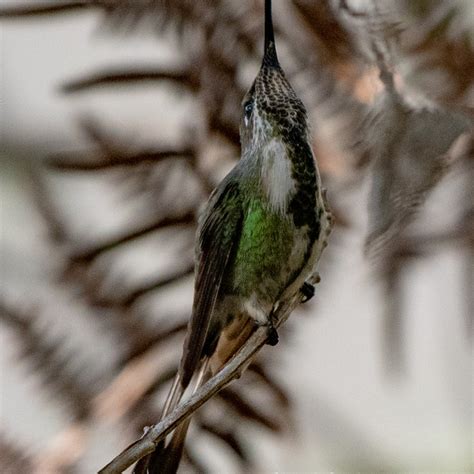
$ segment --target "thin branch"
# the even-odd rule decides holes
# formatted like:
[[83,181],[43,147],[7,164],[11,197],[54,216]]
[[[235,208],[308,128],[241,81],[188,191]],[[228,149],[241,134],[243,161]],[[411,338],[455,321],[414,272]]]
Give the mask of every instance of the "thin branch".
[[[265,344],[268,336],[266,327],[258,327],[236,355],[225,365],[223,369],[214,376],[186,401],[178,405],[175,410],[160,422],[149,429],[142,438],[132,444],[100,471],[99,474],[116,474],[121,473],[130,466],[148,454],[152,453],[158,443],[182,422],[187,419],[201,406],[235,379],[240,377],[251,359]],[[275,327],[278,327],[286,321],[292,312],[302,300],[302,294],[298,292],[280,305],[274,312]],[[311,283],[315,284],[317,279],[315,274],[310,279]]]

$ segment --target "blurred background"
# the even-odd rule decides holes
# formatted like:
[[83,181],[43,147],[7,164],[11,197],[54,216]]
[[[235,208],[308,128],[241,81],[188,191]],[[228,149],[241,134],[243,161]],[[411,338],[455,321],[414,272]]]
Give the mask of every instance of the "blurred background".
[[[1,388],[0,469],[1,473],[88,473],[97,471],[159,418],[161,405],[177,366],[192,299],[194,234],[197,215],[208,194],[239,159],[238,127],[243,96],[258,71],[263,45],[263,0],[196,0],[5,0],[0,3],[2,90],[1,107],[1,275],[0,332]],[[277,348],[265,347],[244,376],[208,403],[194,418],[181,472],[473,472],[472,337],[474,251],[473,220],[474,1],[464,0],[274,0],[274,19],[281,64],[309,112],[316,156],[337,222],[320,266],[322,280],[312,301],[295,311],[283,330]]]

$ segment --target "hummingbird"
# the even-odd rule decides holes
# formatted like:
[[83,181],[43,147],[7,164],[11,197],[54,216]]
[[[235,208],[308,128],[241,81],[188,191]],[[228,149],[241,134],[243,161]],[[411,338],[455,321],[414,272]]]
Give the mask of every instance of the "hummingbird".
[[[303,104],[289,83],[279,63],[276,49],[270,0],[265,0],[265,36],[263,61],[255,80],[243,99],[240,128],[241,146],[241,159],[212,193],[200,218],[197,232],[194,301],[180,365],[162,414],[166,416],[178,403],[194,378],[195,389],[221,368],[238,350],[257,326],[267,326],[268,344],[275,345],[279,339],[271,316],[278,303],[301,291],[307,300],[314,294],[314,287],[305,281],[312,274],[326,244],[331,227],[331,216],[310,142],[307,114]],[[152,474],[177,472],[189,420],[176,428],[169,443],[162,442],[154,453],[140,461],[134,471]]]

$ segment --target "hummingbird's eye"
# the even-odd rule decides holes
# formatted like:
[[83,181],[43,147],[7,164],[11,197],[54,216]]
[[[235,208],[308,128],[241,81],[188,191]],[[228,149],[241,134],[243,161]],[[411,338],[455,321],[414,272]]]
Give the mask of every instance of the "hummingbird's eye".
[[244,120],[246,125],[247,125],[253,110],[253,103],[251,100],[244,105]]

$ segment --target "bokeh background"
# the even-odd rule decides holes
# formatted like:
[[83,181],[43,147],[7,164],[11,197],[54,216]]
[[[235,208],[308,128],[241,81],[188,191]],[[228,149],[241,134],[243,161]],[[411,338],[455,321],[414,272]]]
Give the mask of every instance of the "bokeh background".
[[[1,293],[0,332],[1,386],[0,472],[5,473],[91,473],[99,469],[159,418],[161,404],[177,365],[192,298],[193,243],[196,218],[209,193],[239,158],[238,124],[242,97],[257,73],[263,45],[262,0],[112,0],[42,1],[4,0],[0,5],[2,93],[1,107]],[[293,313],[276,348],[265,347],[245,376],[199,411],[192,426],[181,472],[472,472],[473,435],[472,401],[473,213],[474,2],[467,0],[274,0],[274,20],[281,63],[309,112],[316,154],[337,224],[320,267],[322,279],[314,299]]]

